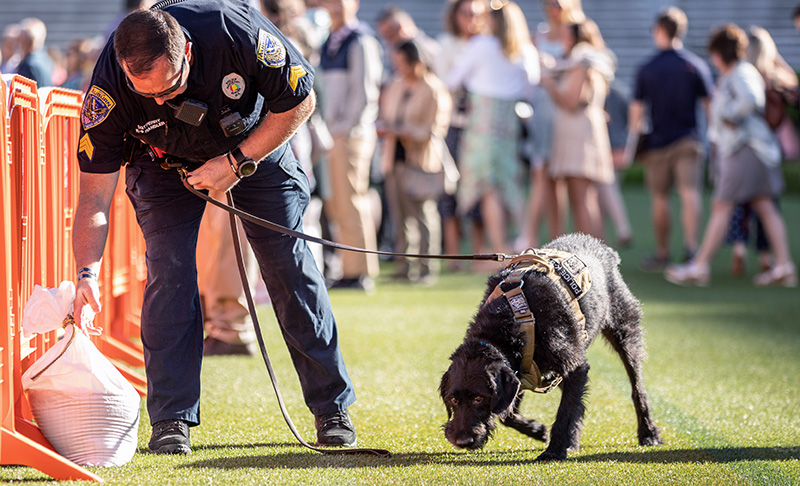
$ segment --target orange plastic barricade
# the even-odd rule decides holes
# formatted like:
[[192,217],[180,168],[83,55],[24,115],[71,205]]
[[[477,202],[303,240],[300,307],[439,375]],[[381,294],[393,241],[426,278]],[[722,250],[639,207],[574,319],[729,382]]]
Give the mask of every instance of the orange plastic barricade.
[[[41,119],[36,83],[15,75],[0,82],[0,187],[6,196],[0,200],[0,226],[5,236],[0,244],[0,288],[8,303],[5,310],[0,313],[0,368],[0,410],[2,418],[0,433],[0,464],[31,466],[57,479],[103,481],[100,477],[57,454],[35,425],[29,421],[30,411],[24,400],[19,379],[26,366],[33,362],[56,338],[55,332],[32,339],[24,340],[20,333],[21,312],[24,297],[29,295],[35,278],[48,285],[44,277],[47,271],[47,257],[42,254],[48,237],[42,205],[37,203],[36,198],[44,199],[42,167]],[[7,107],[10,107],[10,117],[6,117]],[[12,155],[10,161],[5,157],[8,152]],[[6,96],[6,80],[10,86]]]
[[[79,182],[79,173],[77,157],[80,129],[80,119],[82,100],[82,92],[58,88],[41,90],[40,96],[43,101],[45,154],[47,170],[46,187],[51,198],[47,208],[48,228],[55,230],[47,271],[48,277],[52,276],[56,282],[73,278],[75,269],[71,248],[71,240],[73,213],[76,206]],[[138,367],[144,366],[142,349],[122,336],[115,326],[117,307],[103,302],[104,311],[97,318],[99,326],[105,329],[105,333],[92,339],[103,354],[110,358]],[[112,294],[115,299],[126,299],[126,295],[120,295],[114,284],[117,273],[125,274],[130,266],[127,252],[122,259],[109,257],[108,250],[104,259],[105,265],[100,280],[103,295]],[[146,382],[143,376],[116,363],[117,367],[142,395],[146,395]],[[109,241],[107,247],[112,253],[126,247],[128,238],[123,241]],[[113,208],[110,216],[112,221],[118,219],[119,208]],[[110,274],[115,276],[112,282],[103,277]],[[115,231],[112,223],[110,230]]]

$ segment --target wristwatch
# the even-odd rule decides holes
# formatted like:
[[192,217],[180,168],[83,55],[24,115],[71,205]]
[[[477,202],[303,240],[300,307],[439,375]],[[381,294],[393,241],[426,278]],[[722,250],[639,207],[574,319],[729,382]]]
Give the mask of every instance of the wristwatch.
[[240,178],[248,177],[254,174],[257,168],[257,163],[252,159],[243,154],[239,147],[238,147],[231,151],[231,153],[236,162],[235,173]]

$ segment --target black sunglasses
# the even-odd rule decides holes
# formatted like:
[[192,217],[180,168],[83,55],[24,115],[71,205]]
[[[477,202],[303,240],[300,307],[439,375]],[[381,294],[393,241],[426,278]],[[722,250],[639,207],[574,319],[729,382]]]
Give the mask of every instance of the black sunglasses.
[[183,80],[183,74],[186,64],[186,56],[184,56],[182,64],[175,84],[171,87],[161,92],[157,93],[144,93],[137,90],[135,88],[131,82],[129,77],[126,74],[126,79],[128,88],[135,93],[143,97],[148,98],[159,98],[167,96],[173,93],[181,87]]

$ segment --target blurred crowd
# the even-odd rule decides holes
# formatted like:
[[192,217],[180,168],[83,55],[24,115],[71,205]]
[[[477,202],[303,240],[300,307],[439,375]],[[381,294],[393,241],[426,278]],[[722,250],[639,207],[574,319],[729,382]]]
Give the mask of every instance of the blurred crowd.
[[[626,86],[614,77],[618,59],[606,46],[600,29],[583,11],[579,0],[541,0],[545,21],[531,32],[521,7],[509,0],[445,0],[444,33],[432,39],[416,25],[412,13],[388,4],[376,19],[359,19],[359,0],[260,0],[262,11],[294,42],[317,69],[318,111],[290,143],[314,185],[314,199],[305,223],[306,231],[357,247],[417,254],[512,253],[535,247],[567,231],[582,231],[624,249],[635,241],[618,181],[635,159],[643,164],[649,194],[655,249],[639,264],[644,271],[666,271],[667,280],[684,285],[707,285],[711,258],[724,242],[734,245],[731,272],[743,275],[748,240],[754,240],[761,272],[754,277],[757,285],[796,285],[797,277],[778,203],[783,186],[780,164],[785,155],[797,151],[797,135],[785,107],[797,104],[797,75],[779,54],[769,33],[764,28],[726,24],[709,34],[708,53],[689,53],[681,43],[690,19],[677,7],[666,8],[653,20],[653,57],[642,60],[633,86]],[[75,39],[62,51],[46,44],[46,26],[39,19],[27,18],[3,30],[0,73],[19,73],[44,85],[86,90],[103,38]],[[371,290],[380,270],[377,255],[318,249],[315,255],[332,287]],[[435,282],[443,264],[434,259],[396,258],[393,277],[423,286]],[[672,219],[669,199],[674,192],[680,201],[680,215],[675,219],[683,240],[682,252],[674,258],[669,247]],[[708,171],[714,188],[711,215],[705,231],[701,229],[702,193]],[[468,270],[463,261],[445,260],[446,271]],[[494,265],[476,261],[471,270],[488,271]],[[126,9],[147,8],[152,2],[132,1]],[[714,72],[700,57],[709,53]]]

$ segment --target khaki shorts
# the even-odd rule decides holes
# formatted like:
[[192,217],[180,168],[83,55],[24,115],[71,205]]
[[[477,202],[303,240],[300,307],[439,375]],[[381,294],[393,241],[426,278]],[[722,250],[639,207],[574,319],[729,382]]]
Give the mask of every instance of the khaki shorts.
[[645,184],[652,193],[667,195],[674,184],[680,191],[684,189],[699,190],[702,182],[702,163],[704,159],[704,152],[702,144],[696,138],[683,138],[665,147],[651,150],[643,154],[642,161],[645,168]]

